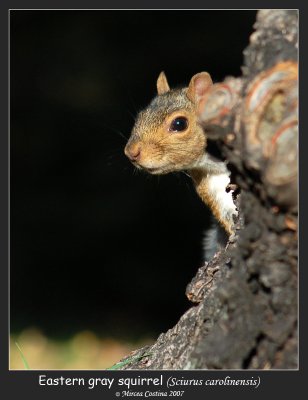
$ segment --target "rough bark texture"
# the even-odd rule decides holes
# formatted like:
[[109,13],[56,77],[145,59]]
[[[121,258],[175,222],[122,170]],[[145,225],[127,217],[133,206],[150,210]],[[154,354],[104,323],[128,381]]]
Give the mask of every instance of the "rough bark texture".
[[231,77],[213,87],[209,95],[200,118],[210,141],[209,146],[229,161],[233,182],[238,188],[236,202],[240,211],[236,234],[231,237],[227,247],[202,267],[187,288],[187,296],[194,304],[181,318],[173,328],[159,336],[155,344],[136,351],[133,358],[128,357],[122,369],[292,369],[297,367],[297,214],[297,11],[263,10],[258,13],[255,30],[250,39],[250,44],[244,52],[243,77],[235,79]]

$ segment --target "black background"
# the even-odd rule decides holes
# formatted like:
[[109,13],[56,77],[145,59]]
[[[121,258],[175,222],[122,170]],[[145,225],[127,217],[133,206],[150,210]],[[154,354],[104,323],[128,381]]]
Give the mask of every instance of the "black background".
[[187,85],[192,75],[203,70],[210,72],[214,81],[222,80],[226,75],[240,76],[243,50],[247,45],[256,15],[254,11],[12,11],[10,18],[10,145],[11,267],[10,271],[11,332],[33,325],[38,326],[50,335],[66,335],[85,328],[104,334],[135,338],[148,334],[156,334],[171,327],[190,305],[184,294],[186,285],[202,263],[201,238],[209,219],[208,212],[198,198],[190,181],[184,174],[155,177],[142,173],[134,174],[134,169],[123,154],[123,148],[134,122],[133,118],[154,96],[157,76],[162,69],[166,72],[170,85]]

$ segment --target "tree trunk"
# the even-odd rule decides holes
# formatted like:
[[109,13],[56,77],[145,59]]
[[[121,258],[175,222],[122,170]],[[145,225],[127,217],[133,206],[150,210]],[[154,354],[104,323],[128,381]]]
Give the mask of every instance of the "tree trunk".
[[258,12],[255,32],[251,35],[249,47],[244,51],[244,64],[241,78],[226,78],[224,82],[215,84],[208,94],[200,120],[209,139],[209,149],[228,161],[232,175],[239,215],[236,234],[231,237],[226,248],[198,270],[197,274],[187,288],[186,295],[195,304],[184,314],[173,328],[159,336],[155,344],[138,350],[122,364],[122,369],[282,369],[297,369],[297,210],[297,11],[263,10]]

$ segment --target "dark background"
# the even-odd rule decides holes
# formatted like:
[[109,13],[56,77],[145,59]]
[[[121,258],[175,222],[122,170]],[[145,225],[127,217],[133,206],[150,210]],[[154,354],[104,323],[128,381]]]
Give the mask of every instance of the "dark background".
[[184,294],[186,286],[202,262],[201,235],[209,220],[208,212],[198,198],[190,181],[184,174],[173,174],[161,177],[149,176],[144,173],[134,174],[134,169],[122,152],[137,113],[155,96],[156,79],[162,69],[166,72],[170,85],[186,85],[194,74],[203,70],[210,72],[214,81],[222,80],[226,75],[240,76],[243,50],[247,45],[256,15],[255,11],[10,11],[10,89],[11,111],[10,147],[11,261],[10,265],[11,331],[17,332],[29,326],[37,326],[51,336],[68,335],[80,329],[91,329],[99,334],[138,339],[144,335],[155,335],[173,326],[181,315],[190,305]]

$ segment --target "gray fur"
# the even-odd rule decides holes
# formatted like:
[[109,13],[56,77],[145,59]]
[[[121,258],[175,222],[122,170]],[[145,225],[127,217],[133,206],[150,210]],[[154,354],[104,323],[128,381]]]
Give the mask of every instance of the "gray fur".
[[149,105],[138,114],[132,134],[135,137],[139,137],[142,132],[142,136],[146,133],[152,132],[158,128],[164,121],[167,116],[176,111],[185,109],[190,110],[194,109],[193,103],[186,97],[187,88],[183,88],[181,89],[175,89],[167,92],[161,95],[156,96]]
[[214,256],[218,252],[225,248],[227,244],[228,240],[228,235],[220,224],[213,219],[212,226],[204,232],[203,245],[204,254],[203,252],[204,261],[210,261]]

